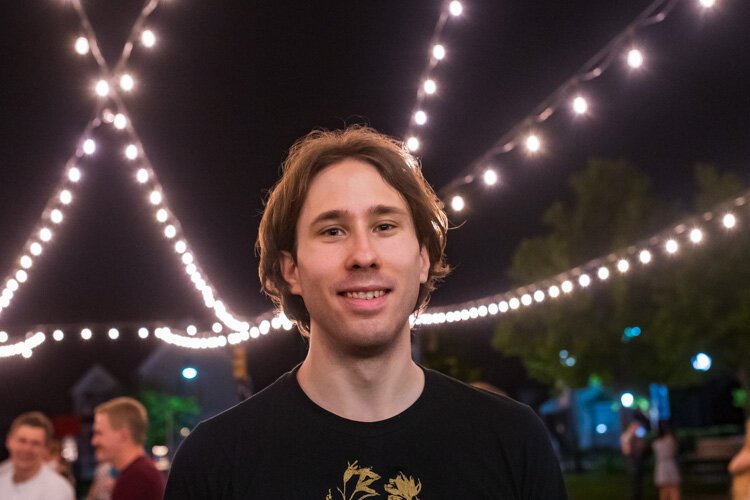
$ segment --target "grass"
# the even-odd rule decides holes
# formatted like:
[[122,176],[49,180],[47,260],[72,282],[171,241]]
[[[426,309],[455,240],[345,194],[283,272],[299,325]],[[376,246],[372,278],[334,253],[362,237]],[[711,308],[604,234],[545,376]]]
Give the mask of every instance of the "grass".
[[[631,495],[629,478],[625,472],[613,471],[593,471],[579,474],[569,473],[564,476],[570,500],[631,500]],[[713,479],[707,478],[684,477],[682,487],[682,499],[709,500],[729,498],[730,487],[728,478]],[[658,500],[658,493],[653,484],[651,472],[647,471],[644,480],[644,500]]]

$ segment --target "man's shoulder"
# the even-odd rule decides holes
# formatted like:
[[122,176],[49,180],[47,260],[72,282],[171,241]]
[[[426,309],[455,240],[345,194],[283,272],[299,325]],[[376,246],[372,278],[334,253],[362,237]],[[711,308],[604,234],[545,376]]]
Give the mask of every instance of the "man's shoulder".
[[44,485],[44,488],[50,493],[58,493],[69,492],[72,499],[73,491],[74,491],[72,486],[68,480],[48,466],[44,465],[39,474],[35,480]]
[[431,387],[431,398],[434,404],[440,405],[446,413],[459,412],[463,419],[470,420],[480,419],[484,422],[493,422],[501,428],[515,428],[517,431],[530,426],[537,430],[540,420],[536,413],[527,405],[502,394],[495,393],[464,383],[449,376],[433,370],[425,369],[427,380]]

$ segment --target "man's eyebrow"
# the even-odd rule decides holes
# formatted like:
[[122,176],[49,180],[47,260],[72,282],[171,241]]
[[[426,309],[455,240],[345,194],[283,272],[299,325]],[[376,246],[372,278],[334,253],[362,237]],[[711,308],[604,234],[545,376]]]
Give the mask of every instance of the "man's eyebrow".
[[[320,214],[312,221],[311,225],[316,225],[325,222],[338,221],[351,215],[351,212],[347,210],[335,209],[333,210],[325,211]],[[383,215],[408,215],[407,211],[400,207],[380,204],[369,209],[369,214],[378,216]]]
[[371,215],[408,215],[407,211],[400,207],[380,204],[373,207],[369,211]]
[[335,209],[324,212],[320,214],[312,221],[311,225],[316,225],[320,223],[339,220],[343,218],[348,215],[348,211]]

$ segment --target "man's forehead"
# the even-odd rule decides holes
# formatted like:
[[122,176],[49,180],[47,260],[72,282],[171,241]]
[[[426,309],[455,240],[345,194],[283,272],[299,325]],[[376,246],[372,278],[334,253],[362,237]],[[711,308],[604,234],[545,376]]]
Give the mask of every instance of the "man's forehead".
[[12,434],[12,436],[18,438],[38,440],[43,442],[45,441],[46,433],[43,428],[22,424],[16,428]]
[[323,214],[328,214],[325,218],[331,218],[331,214],[341,216],[349,216],[359,214],[376,214],[393,212],[397,210],[409,213],[408,205],[402,193],[382,176],[378,169],[369,163],[353,159],[347,159],[324,168],[313,177],[306,193],[301,210],[316,219]]

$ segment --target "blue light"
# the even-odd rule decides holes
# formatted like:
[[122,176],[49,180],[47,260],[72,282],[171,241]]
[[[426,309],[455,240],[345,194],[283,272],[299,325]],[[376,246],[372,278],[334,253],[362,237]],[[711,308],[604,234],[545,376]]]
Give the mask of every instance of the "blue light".
[[632,393],[626,392],[627,393],[623,393],[620,400],[622,405],[627,408],[630,408],[634,403],[634,396]]
[[182,374],[183,378],[190,380],[194,379],[197,377],[198,373],[197,369],[193,367],[187,367],[182,370]]
[[608,428],[607,427],[606,425],[602,423],[603,424],[598,424],[596,427],[596,432],[599,434],[604,434],[606,433]]
[[712,365],[712,358],[705,353],[701,352],[692,358],[692,365],[695,370],[700,371],[708,371]]

